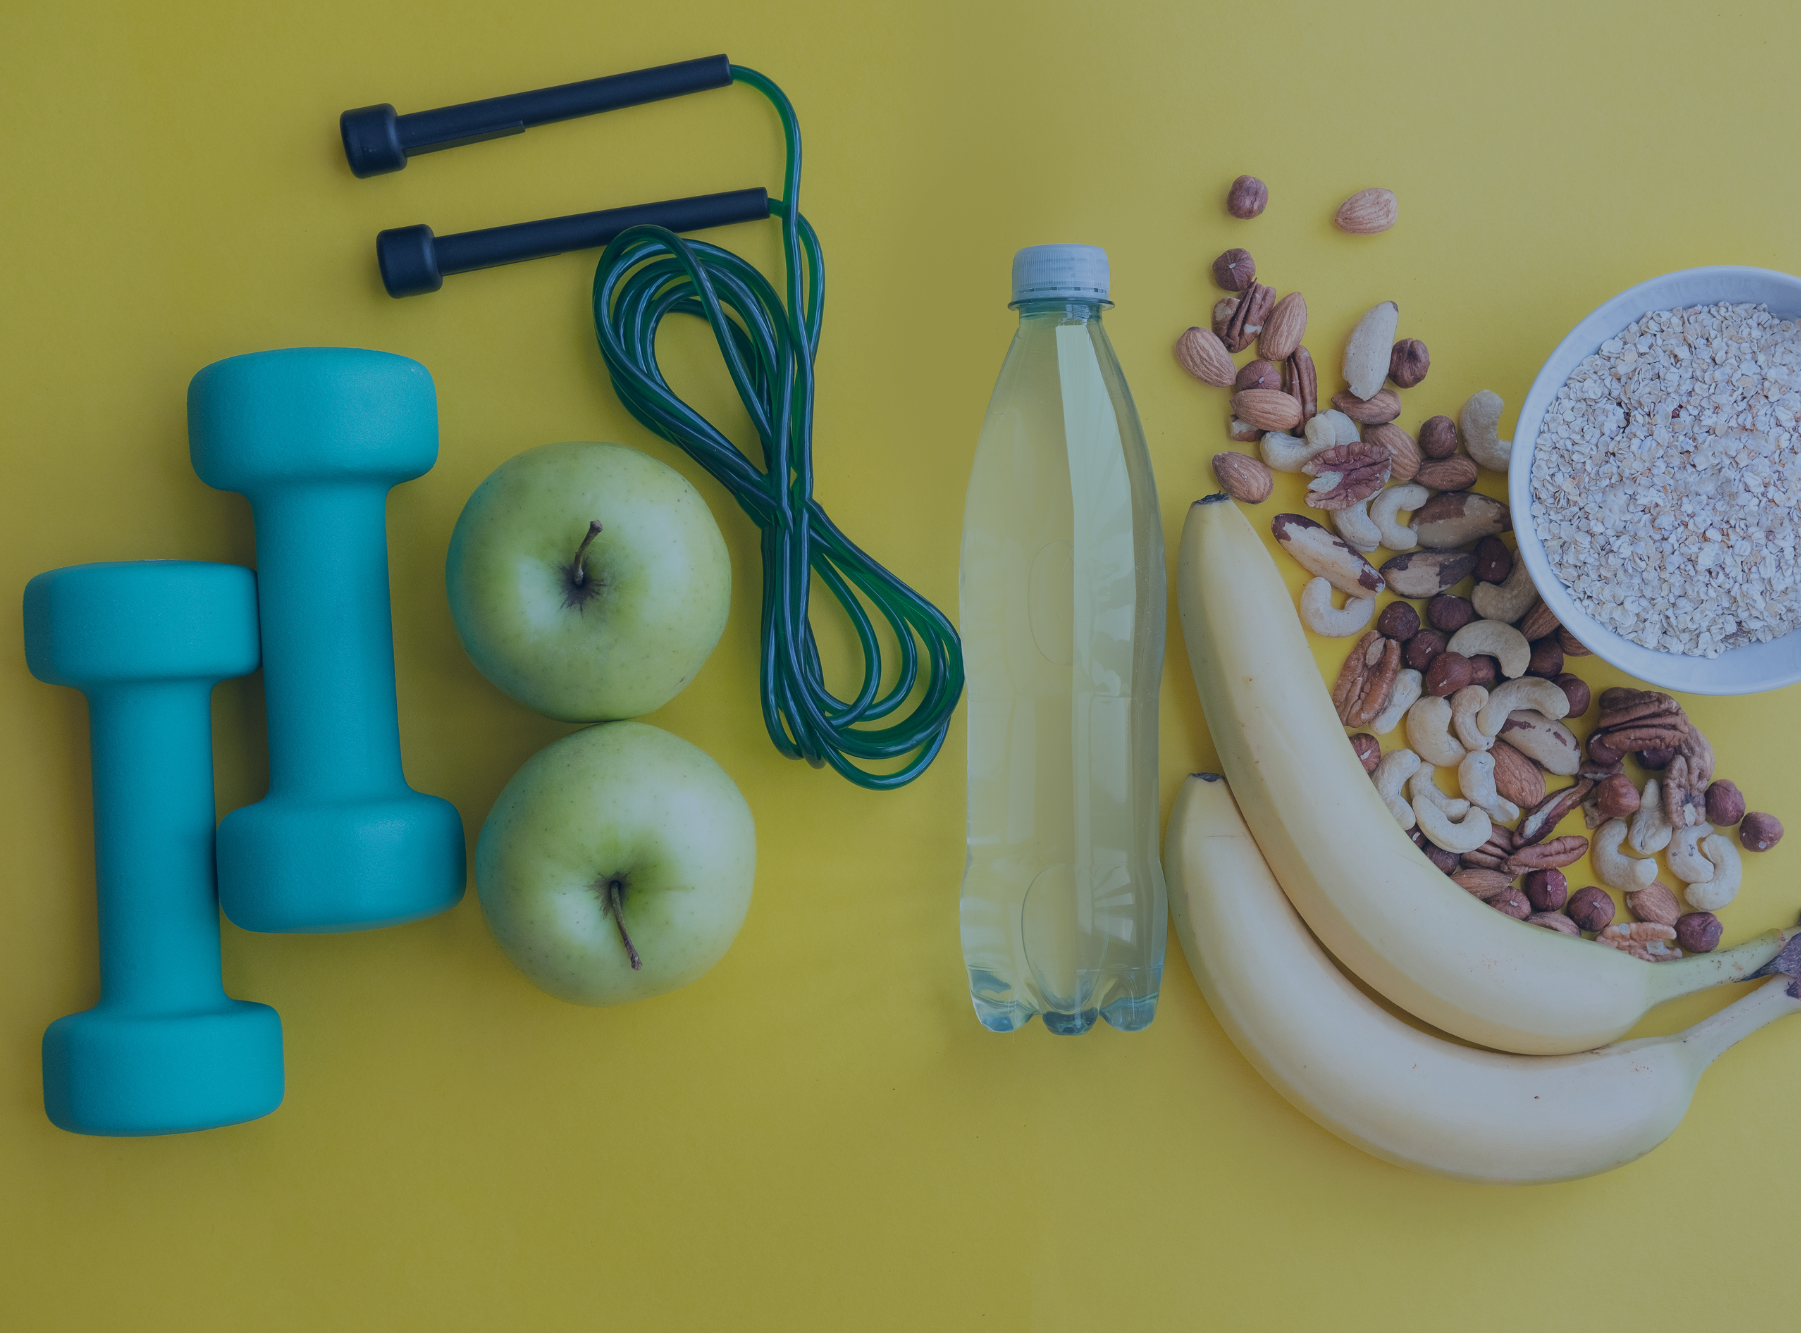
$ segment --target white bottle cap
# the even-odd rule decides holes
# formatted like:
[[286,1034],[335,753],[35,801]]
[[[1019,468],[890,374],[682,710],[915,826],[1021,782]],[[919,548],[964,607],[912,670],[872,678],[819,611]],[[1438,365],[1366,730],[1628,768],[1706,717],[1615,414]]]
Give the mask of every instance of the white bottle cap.
[[1097,247],[1074,244],[1032,246],[1019,250],[1014,257],[1012,268],[1012,301],[1016,304],[1024,301],[1065,298],[1094,301],[1107,301],[1109,297],[1109,266],[1105,251]]

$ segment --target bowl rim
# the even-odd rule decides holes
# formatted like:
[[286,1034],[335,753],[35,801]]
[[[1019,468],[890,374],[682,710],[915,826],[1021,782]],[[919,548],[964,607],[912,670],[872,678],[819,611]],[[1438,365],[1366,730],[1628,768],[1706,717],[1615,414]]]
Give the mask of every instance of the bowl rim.
[[[1546,411],[1579,364],[1642,315],[1660,310],[1726,302],[1767,304],[1782,319],[1801,319],[1801,278],[1775,270],[1744,266],[1708,266],[1670,272],[1639,283],[1615,295],[1580,320],[1558,344],[1540,368],[1518,414],[1508,472],[1508,496],[1518,550],[1545,605],[1592,653],[1635,678],[1664,688],[1697,695],[1742,695],[1776,689],[1801,681],[1801,629],[1767,642],[1727,650],[1713,659],[1648,648],[1610,630],[1580,608],[1562,580],[1551,570],[1533,518],[1531,480],[1536,440]],[[1695,295],[1696,289],[1738,288],[1729,295]],[[1735,658],[1736,671],[1720,672],[1720,666]],[[1763,289],[1764,295],[1750,295],[1746,289]]]

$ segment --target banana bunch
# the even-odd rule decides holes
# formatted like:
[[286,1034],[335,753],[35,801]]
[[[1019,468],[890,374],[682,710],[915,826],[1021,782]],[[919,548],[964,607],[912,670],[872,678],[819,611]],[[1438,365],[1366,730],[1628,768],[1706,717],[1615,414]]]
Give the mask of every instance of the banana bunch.
[[[1576,1178],[1612,1169],[1651,1151],[1674,1130],[1687,1108],[1700,1075],[1721,1052],[1770,1021],[1801,1010],[1801,984],[1782,975],[1685,1032],[1570,1055],[1531,1057],[1474,1049],[1417,1031],[1370,1000],[1335,966],[1286,899],[1223,780],[1211,774],[1188,777],[1170,817],[1164,862],[1174,922],[1186,956],[1216,1017],[1239,1050],[1289,1102],[1332,1133],[1389,1162],[1423,1173],[1485,1183],[1536,1183]],[[1521,942],[1537,933],[1571,946],[1578,943],[1478,908],[1508,925]],[[1648,971],[1672,965],[1625,960]]]
[[1699,989],[1744,979],[1779,953],[1785,934],[1771,931],[1734,948],[1656,964],[1509,919],[1452,885],[1400,829],[1348,744],[1278,569],[1244,516],[1223,494],[1191,506],[1179,550],[1178,605],[1197,690],[1233,794],[1267,865],[1301,917],[1338,960],[1391,1002],[1445,1032],[1500,1051],[1546,1056],[1591,1050],[1623,1036],[1652,1006]]

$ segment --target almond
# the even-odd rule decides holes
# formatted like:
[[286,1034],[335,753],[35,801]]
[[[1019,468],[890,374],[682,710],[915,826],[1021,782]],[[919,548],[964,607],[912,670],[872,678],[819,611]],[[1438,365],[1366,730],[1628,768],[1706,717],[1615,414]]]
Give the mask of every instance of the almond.
[[1231,400],[1231,408],[1234,416],[1251,426],[1264,430],[1287,431],[1300,424],[1302,415],[1300,406],[1292,396],[1278,390],[1252,389],[1238,392]]
[[1373,234],[1383,232],[1394,226],[1398,218],[1398,202],[1393,192],[1383,188],[1371,187],[1360,191],[1347,198],[1338,209],[1334,219],[1335,225],[1345,232],[1355,234]]
[[1554,613],[1540,599],[1517,625],[1520,631],[1530,642],[1542,639],[1555,633],[1560,626],[1560,622]]
[[1277,302],[1267,318],[1259,340],[1259,354],[1269,361],[1284,361],[1299,347],[1307,325],[1307,307],[1301,292],[1290,292]]
[[1420,452],[1414,438],[1393,423],[1382,423],[1370,427],[1361,433],[1365,442],[1378,443],[1387,448],[1391,462],[1391,480],[1403,483],[1416,480],[1421,466]]
[[1394,420],[1400,413],[1402,405],[1399,395],[1391,390],[1383,388],[1368,399],[1362,399],[1347,391],[1341,391],[1333,395],[1331,402],[1333,407],[1355,422],[1361,424],[1383,424]]
[[1273,477],[1269,468],[1260,461],[1242,453],[1226,451],[1214,455],[1211,467],[1224,490],[1236,500],[1249,504],[1260,504],[1268,499],[1273,487]]
[[1674,928],[1683,913],[1683,909],[1670,889],[1659,882],[1654,882],[1643,889],[1629,892],[1625,895],[1627,908],[1640,920]]
[[1238,371],[1219,336],[1210,330],[1196,326],[1188,328],[1175,342],[1175,356],[1185,371],[1198,380],[1215,387],[1232,387]]
[[1489,900],[1512,886],[1513,878],[1502,871],[1480,868],[1462,868],[1450,875],[1454,882],[1477,898]]
[[1446,492],[1465,490],[1475,483],[1479,475],[1479,469],[1473,461],[1462,454],[1449,457],[1428,459],[1422,462],[1413,479],[1420,484],[1437,491]]

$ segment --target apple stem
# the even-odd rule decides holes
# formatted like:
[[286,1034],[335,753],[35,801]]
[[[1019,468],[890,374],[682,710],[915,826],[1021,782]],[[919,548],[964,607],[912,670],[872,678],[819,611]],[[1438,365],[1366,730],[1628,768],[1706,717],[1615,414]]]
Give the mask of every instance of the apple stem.
[[[642,965],[640,956],[632,942],[623,921],[623,881],[615,876],[607,881],[607,894],[610,910],[623,943],[628,953],[632,969],[641,970]],[[595,530],[599,530],[599,523],[594,523]]]
[[585,572],[584,555],[592,541],[602,530],[602,524],[597,520],[591,520],[586,534],[579,546],[571,567],[572,582],[577,588],[585,583]]

